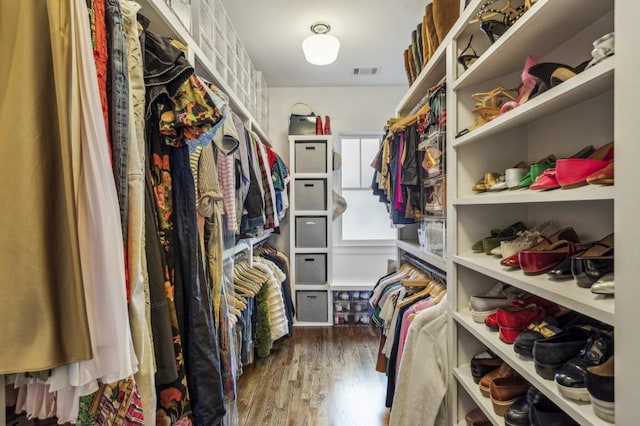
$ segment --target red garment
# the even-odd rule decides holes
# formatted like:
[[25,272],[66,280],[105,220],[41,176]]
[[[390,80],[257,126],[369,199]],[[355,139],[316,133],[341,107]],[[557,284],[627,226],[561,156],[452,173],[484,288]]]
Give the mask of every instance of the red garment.
[[109,129],[107,94],[107,66],[108,58],[105,9],[105,0],[93,0],[93,17],[92,28],[94,32],[94,46],[93,51],[97,74],[100,97],[104,118],[105,126],[107,133],[107,140],[109,144],[110,154],[110,158],[112,158],[111,151],[111,145]]

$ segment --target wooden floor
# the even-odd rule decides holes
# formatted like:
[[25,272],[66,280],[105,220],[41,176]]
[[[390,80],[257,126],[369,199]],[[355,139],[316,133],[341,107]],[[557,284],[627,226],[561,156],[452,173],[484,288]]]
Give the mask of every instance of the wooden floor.
[[274,426],[373,426],[388,425],[389,410],[385,408],[386,375],[375,371],[375,366],[379,340],[375,328],[366,326],[353,327],[325,327],[321,328],[299,327],[294,329],[294,336],[276,343],[270,357],[246,367],[238,383],[238,401],[239,424],[243,426],[265,425]]

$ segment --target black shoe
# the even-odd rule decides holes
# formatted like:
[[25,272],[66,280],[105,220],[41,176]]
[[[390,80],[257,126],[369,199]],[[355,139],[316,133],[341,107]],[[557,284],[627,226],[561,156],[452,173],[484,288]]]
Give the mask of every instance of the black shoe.
[[599,366],[588,367],[585,377],[585,383],[595,414],[604,420],[611,423],[615,423],[615,415],[614,372],[614,356]]
[[556,372],[569,360],[578,354],[592,335],[588,328],[579,326],[574,326],[548,339],[540,340],[535,340],[533,348],[533,353],[534,363],[537,374],[546,379],[553,380]]
[[526,329],[515,338],[513,345],[514,351],[520,355],[530,358],[533,356],[534,341],[541,339],[547,339],[559,334],[562,330],[557,325],[557,320],[552,317],[545,317],[543,320],[537,321],[528,325]]
[[613,339],[611,334],[594,328],[594,333],[585,346],[578,355],[567,362],[556,372],[555,377],[556,383],[561,394],[567,398],[582,401],[589,402],[589,395],[585,386],[585,377],[588,367],[602,364],[612,356],[613,352]]
[[501,366],[503,362],[500,358],[491,351],[489,350],[474,355],[470,362],[470,367],[474,382],[478,384],[483,376]]
[[576,426],[579,424],[549,400],[544,400],[532,405],[529,414],[529,421],[531,426]]
[[526,394],[521,397],[509,407],[504,416],[505,425],[510,426],[527,426],[530,424],[529,419],[529,412],[532,405],[547,399],[544,395],[534,387],[530,386]]

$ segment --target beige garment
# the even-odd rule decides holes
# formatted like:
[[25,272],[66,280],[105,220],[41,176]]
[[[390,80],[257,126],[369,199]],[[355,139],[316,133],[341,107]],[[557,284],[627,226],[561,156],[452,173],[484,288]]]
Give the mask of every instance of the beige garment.
[[140,5],[130,0],[120,0],[123,17],[123,26],[127,41],[127,52],[129,79],[129,123],[135,123],[129,127],[128,184],[129,201],[128,206],[128,237],[127,252],[130,295],[129,306],[130,324],[135,352],[139,362],[139,370],[134,376],[141,398],[146,423],[152,425],[156,424],[156,410],[157,402],[155,386],[155,358],[151,325],[151,309],[150,294],[145,247],[145,195],[144,166],[145,156],[144,133],[144,108],[145,90],[143,76],[142,51],[139,40],[137,15]]
[[0,335],[4,343],[11,342],[11,350],[0,351],[0,374],[48,369],[75,361],[86,360],[92,356],[80,264],[76,206],[78,196],[81,159],[78,85],[71,77],[74,72],[70,41],[71,26],[68,2],[33,0],[0,2],[0,94],[0,127],[4,134],[0,146],[0,196],[3,206],[0,216],[0,232],[3,249],[0,253]]

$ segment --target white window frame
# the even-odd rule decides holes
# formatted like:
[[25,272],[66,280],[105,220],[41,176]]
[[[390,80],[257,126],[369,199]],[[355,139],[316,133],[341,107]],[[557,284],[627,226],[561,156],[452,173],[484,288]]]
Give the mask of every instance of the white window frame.
[[[398,237],[397,228],[393,239],[363,240],[346,240],[342,238],[342,228],[343,226],[342,215],[335,221],[334,232],[334,246],[341,247],[395,247],[397,242]],[[384,137],[384,133],[380,132],[342,132],[337,135],[336,142],[334,149],[341,154],[342,150],[342,139],[372,139],[376,138],[380,140]],[[333,183],[334,189],[338,194],[342,195],[342,170],[347,165],[343,162],[340,169],[334,172],[338,176],[334,175]],[[362,188],[363,191],[369,191],[373,199],[374,196],[370,188]],[[371,168],[371,178],[375,169]],[[381,203],[379,208],[384,209],[384,205]],[[389,219],[389,227],[392,228],[392,223]],[[346,188],[349,189],[358,189],[356,188]]]

